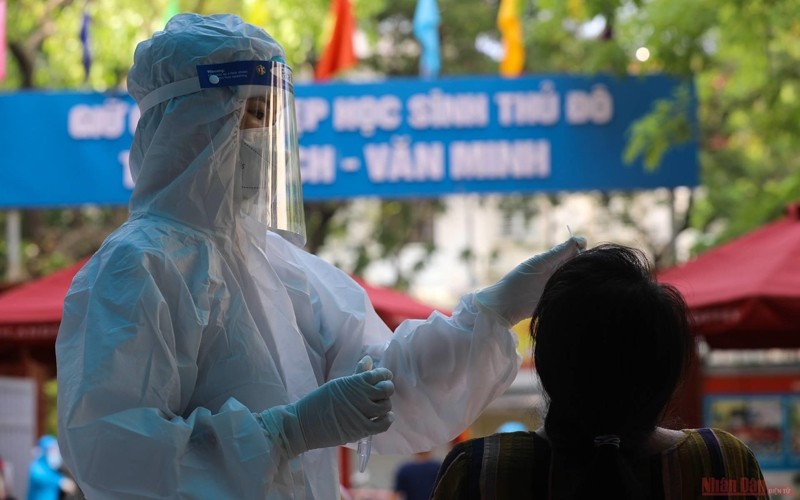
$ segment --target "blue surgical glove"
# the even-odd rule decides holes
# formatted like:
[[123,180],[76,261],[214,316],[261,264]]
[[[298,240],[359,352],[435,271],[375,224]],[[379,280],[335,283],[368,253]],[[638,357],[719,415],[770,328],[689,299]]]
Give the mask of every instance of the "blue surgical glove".
[[286,410],[299,421],[300,435],[287,434],[288,445],[293,456],[308,450],[342,445],[356,441],[361,438],[386,431],[394,420],[394,415],[391,411],[390,397],[394,392],[391,371],[385,368],[378,368],[331,380],[293,404],[287,405]]
[[522,320],[531,316],[542,294],[546,282],[557,268],[586,248],[586,241],[584,237],[573,236],[566,241],[541,254],[536,255],[521,263],[502,278],[496,283],[475,293],[477,302],[505,324],[510,327]]

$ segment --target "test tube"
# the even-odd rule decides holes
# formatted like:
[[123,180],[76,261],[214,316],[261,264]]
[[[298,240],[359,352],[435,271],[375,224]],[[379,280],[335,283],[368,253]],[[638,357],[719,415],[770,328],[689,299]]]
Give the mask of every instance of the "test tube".
[[372,436],[370,436],[363,438],[359,440],[357,446],[358,468],[359,472],[363,473],[365,471],[371,452]]
[[[365,470],[371,453],[372,437],[371,435],[364,438],[359,439],[357,446],[358,468],[362,474]],[[367,371],[372,369],[373,365],[372,359],[369,357],[363,367],[363,371]]]

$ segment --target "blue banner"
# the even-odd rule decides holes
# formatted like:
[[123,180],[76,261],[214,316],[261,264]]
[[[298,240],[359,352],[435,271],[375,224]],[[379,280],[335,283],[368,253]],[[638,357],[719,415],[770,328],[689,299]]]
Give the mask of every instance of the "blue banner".
[[[654,100],[670,97],[677,86],[686,82],[665,76],[628,77],[556,75],[505,79],[498,77],[451,78],[435,80],[397,79],[365,84],[296,84],[297,116],[305,200],[343,199],[362,196],[397,197],[432,197],[463,193],[515,193],[594,190],[629,190],[696,185],[698,181],[697,143],[688,143],[667,152],[659,169],[650,173],[639,163],[625,165],[622,158],[630,124],[651,110]],[[0,95],[0,208],[50,207],[89,204],[126,204],[133,186],[128,170],[128,151],[140,112],[129,95],[68,92],[21,92]]]

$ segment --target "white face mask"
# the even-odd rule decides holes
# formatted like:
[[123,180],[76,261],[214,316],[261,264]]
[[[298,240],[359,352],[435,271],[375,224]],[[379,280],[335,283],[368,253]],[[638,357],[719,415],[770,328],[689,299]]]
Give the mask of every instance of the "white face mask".
[[239,170],[241,191],[243,200],[248,200],[258,195],[259,191],[265,187],[262,178],[267,170],[271,167],[269,159],[263,156],[265,146],[273,135],[273,127],[245,129],[240,131],[239,157]]
[[48,465],[52,470],[57,470],[62,466],[63,460],[60,451],[57,447],[49,448],[45,453],[45,457]]

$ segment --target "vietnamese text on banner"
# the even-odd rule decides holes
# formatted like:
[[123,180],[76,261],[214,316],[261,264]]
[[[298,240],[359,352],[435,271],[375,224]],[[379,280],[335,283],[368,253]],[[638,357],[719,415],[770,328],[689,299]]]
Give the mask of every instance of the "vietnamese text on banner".
[[[297,114],[304,196],[307,201],[368,196],[391,197],[431,197],[463,193],[514,193],[595,190],[628,190],[697,185],[698,179],[697,143],[692,141],[669,150],[657,171],[647,171],[639,162],[627,166],[622,160],[630,125],[651,110],[654,101],[671,97],[677,86],[689,83],[665,76],[630,77],[553,75],[505,79],[498,77],[469,77],[434,80],[396,79],[364,84],[297,84]],[[4,154],[0,174],[0,207],[39,207],[90,204],[127,204],[133,184],[128,171],[128,152],[140,113],[130,96],[74,92],[20,92],[0,95],[0,116],[16,118],[0,120],[0,147]]]

